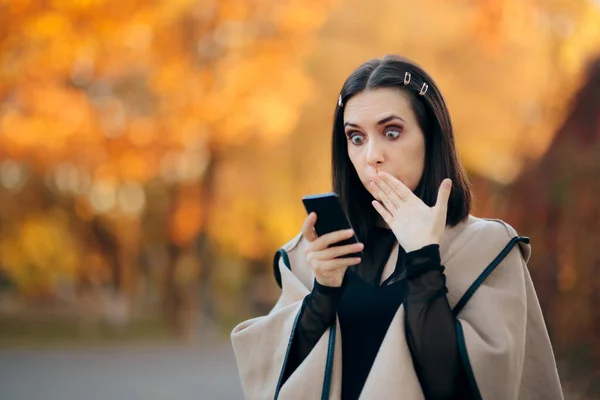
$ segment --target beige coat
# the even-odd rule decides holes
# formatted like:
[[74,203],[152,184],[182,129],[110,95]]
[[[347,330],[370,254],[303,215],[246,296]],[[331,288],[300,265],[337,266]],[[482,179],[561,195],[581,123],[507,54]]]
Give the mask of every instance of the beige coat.
[[[457,332],[462,349],[463,364],[484,400],[537,399],[550,400],[563,398],[552,349],[537,297],[526,265],[531,253],[529,244],[520,242],[506,256],[476,290],[458,315]],[[296,318],[304,298],[311,291],[314,278],[306,262],[304,252],[307,242],[299,235],[283,246],[289,257],[291,272],[282,259],[278,262],[282,280],[282,293],[277,303],[268,315],[243,322],[234,328],[231,337],[245,399],[273,399],[276,391]],[[440,244],[441,259],[447,279],[449,305],[453,308],[486,268],[516,235],[514,228],[499,220],[482,219],[471,216],[455,227],[447,228]],[[374,362],[361,394],[361,399],[424,399],[413,365],[404,332],[404,309],[401,305],[393,319]],[[323,391],[328,352],[333,361],[328,364],[331,370],[329,399],[341,399],[341,337],[337,321],[337,335],[329,328],[308,356],[280,389],[279,399],[320,399]],[[393,268],[397,251],[393,250],[384,271],[384,276],[389,274]]]

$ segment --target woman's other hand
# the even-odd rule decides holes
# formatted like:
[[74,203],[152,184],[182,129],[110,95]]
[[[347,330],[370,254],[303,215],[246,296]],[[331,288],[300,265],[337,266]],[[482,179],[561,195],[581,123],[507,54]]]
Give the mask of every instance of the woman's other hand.
[[407,253],[432,244],[439,244],[445,230],[447,215],[447,206],[452,184],[451,179],[445,179],[440,185],[436,204],[431,208],[418,197],[401,181],[388,173],[380,171],[377,176],[371,183],[380,201],[373,201],[372,204],[392,230],[398,241]]
[[323,286],[336,287],[341,287],[346,270],[349,266],[358,264],[361,260],[360,257],[338,258],[345,255],[359,252],[365,246],[361,243],[339,246],[330,246],[341,241],[352,237],[354,233],[352,229],[336,231],[324,235],[319,237],[315,232],[314,227],[317,220],[317,214],[313,212],[307,216],[302,229],[302,233],[305,239],[309,242],[305,254],[308,263],[314,274],[316,281]]

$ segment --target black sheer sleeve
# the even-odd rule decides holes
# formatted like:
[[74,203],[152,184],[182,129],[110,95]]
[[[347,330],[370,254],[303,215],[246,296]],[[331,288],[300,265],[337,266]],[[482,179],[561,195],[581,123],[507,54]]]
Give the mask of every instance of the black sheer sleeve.
[[472,396],[468,393],[460,393],[468,390],[469,385],[461,363],[455,328],[455,320],[446,297],[447,290],[444,269],[440,260],[439,245],[431,245],[406,254],[406,271],[407,287],[405,303],[405,326],[407,340],[417,375],[421,384],[426,399],[468,399]]
[[287,379],[309,354],[320,338],[331,324],[335,321],[337,305],[344,287],[330,287],[321,285],[315,279],[313,290],[305,299],[301,313],[294,335],[284,374],[283,383]]

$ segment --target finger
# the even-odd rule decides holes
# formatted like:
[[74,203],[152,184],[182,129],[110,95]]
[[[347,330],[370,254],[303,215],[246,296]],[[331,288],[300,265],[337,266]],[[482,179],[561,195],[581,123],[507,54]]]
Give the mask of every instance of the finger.
[[386,209],[377,201],[372,201],[373,206],[382,217],[386,223],[390,224],[392,222],[393,216],[390,212]]
[[[376,176],[375,181],[385,193],[392,204],[394,209],[398,209],[403,206],[404,201],[394,189],[386,180]],[[388,210],[392,211],[391,210],[388,206]]]
[[383,171],[379,171],[378,176],[391,187],[392,187],[402,201],[406,202],[410,200],[415,197],[414,193],[400,180],[388,173]]
[[315,222],[316,224],[317,217],[316,213],[312,212],[306,218],[302,228],[302,233],[304,237],[308,242],[312,242],[316,240],[318,237],[314,229]]
[[396,204],[394,203],[386,191],[383,190],[382,185],[382,180],[375,180],[371,182],[372,187],[376,190],[377,197],[379,197],[380,202],[386,207],[388,211],[392,213],[399,208],[400,199],[397,199],[398,203]]
[[313,244],[313,250],[318,251],[325,249],[334,244],[338,242],[349,238],[354,235],[354,231],[351,229],[347,229],[345,230],[341,230],[328,233],[319,237]]
[[448,203],[451,191],[452,185],[452,181],[447,177],[442,183],[439,188],[436,202],[435,207],[440,213],[446,214],[447,210]]
[[388,175],[384,175],[381,172],[374,180],[379,186],[387,195],[394,205],[397,208],[401,207],[403,202],[405,202],[401,195],[396,190],[392,184],[391,179],[396,179]]
[[315,258],[320,260],[327,261],[342,256],[359,252],[363,250],[364,246],[362,243],[355,243],[347,245],[339,246],[333,246],[326,249],[320,251],[315,254]]
[[342,268],[346,268],[350,266],[359,264],[361,261],[361,257],[352,257],[350,258],[339,258],[331,260],[326,261],[322,261],[322,263],[319,267],[320,271],[326,273],[333,272],[338,269]]

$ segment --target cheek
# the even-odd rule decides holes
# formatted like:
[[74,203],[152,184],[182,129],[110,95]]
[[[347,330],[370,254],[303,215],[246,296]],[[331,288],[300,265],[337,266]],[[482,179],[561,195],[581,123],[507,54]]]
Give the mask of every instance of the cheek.
[[364,177],[363,175],[365,171],[366,167],[366,163],[361,151],[355,148],[348,151],[348,155],[351,162],[357,174],[361,181],[364,181]]
[[405,183],[410,189],[414,191],[418,185],[422,177],[424,171],[425,161],[425,152],[424,143],[417,143],[413,150],[410,164],[410,168],[406,177],[408,179]]
[[416,152],[417,156],[416,157],[416,164],[419,165],[420,172],[422,173],[424,169],[425,159],[425,143],[421,142],[419,147]]

